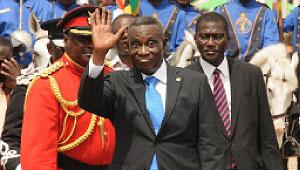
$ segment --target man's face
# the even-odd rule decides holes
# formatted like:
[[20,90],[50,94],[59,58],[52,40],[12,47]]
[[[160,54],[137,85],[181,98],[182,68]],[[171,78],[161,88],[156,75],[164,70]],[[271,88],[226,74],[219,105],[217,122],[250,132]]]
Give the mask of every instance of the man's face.
[[192,0],[176,0],[178,4],[183,5],[189,5],[191,1]]
[[[119,41],[117,42],[116,47],[117,51],[119,56],[123,56],[125,57],[129,55],[128,33],[128,29],[127,28],[124,32],[124,33]],[[124,27],[128,28],[130,24],[134,21],[134,18],[123,18],[121,19],[120,19],[116,25],[116,30],[117,30],[122,27]]]
[[197,31],[195,37],[195,41],[202,58],[206,61],[215,66],[218,66],[223,60],[224,56],[224,52],[227,47],[228,43],[228,38],[224,28],[223,24],[218,22],[212,21],[202,21],[198,26]]
[[88,64],[89,59],[91,56],[93,52],[93,47],[91,35],[81,35],[69,33],[66,35],[65,33],[64,37],[65,45],[65,50],[70,57],[79,64],[84,67]]
[[165,42],[163,37],[163,33],[159,26],[155,25],[142,25],[140,26],[134,26],[130,28],[128,33],[129,45],[130,55],[132,62],[133,66],[137,69],[142,73],[149,75],[150,75],[156,72],[156,71],[160,66],[163,60],[163,53],[165,46]]

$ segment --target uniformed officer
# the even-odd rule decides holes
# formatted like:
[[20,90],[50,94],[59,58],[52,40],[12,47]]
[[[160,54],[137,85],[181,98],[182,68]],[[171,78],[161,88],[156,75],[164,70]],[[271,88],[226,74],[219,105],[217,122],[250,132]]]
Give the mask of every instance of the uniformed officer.
[[229,30],[229,35],[230,39],[228,53],[229,56],[238,56],[242,60],[248,62],[251,58],[253,54],[257,51],[262,48],[279,42],[279,35],[277,23],[277,20],[272,10],[254,0],[232,0],[232,2],[227,3],[217,8],[215,12],[221,13],[226,19],[230,25]]
[[283,26],[283,31],[286,32],[293,32],[293,49],[294,51],[298,51],[299,50],[300,36],[300,17],[299,13],[300,9],[300,6],[298,6],[293,9],[293,11],[284,19]]
[[[62,57],[31,82],[29,86],[24,108],[24,116],[22,129],[21,146],[21,165],[23,170],[42,169],[44,170],[62,168],[60,169],[85,170],[97,169],[101,170],[106,169],[111,162],[114,150],[115,138],[115,132],[111,122],[108,120],[85,111],[77,105],[77,94],[81,76],[91,56],[93,49],[91,35],[91,18],[92,14],[97,7],[86,6],[82,6],[67,13],[57,26],[63,28],[64,35],[65,51]],[[105,72],[109,71],[109,68],[105,67]]]
[[[24,56],[15,56],[19,63],[25,68],[31,61],[32,56],[29,51],[31,47],[30,45],[35,41],[35,36],[31,32],[29,27],[29,23],[30,15],[34,14],[37,19],[42,22],[52,19],[56,18],[60,18],[65,12],[78,6],[74,0],[67,0],[53,1],[51,2],[47,0],[0,0],[0,35],[6,37],[15,36],[11,34],[17,30],[22,30],[26,32],[21,35],[21,39],[25,41],[30,41],[26,43],[28,49]],[[20,6],[20,2],[23,4]]]
[[169,39],[169,47],[168,51],[172,52],[176,50],[176,48],[180,45],[184,38],[184,32],[186,20],[185,19],[185,12],[175,5],[170,3],[169,0],[141,0],[140,11],[141,16],[152,16],[158,19],[163,23],[164,28],[164,32],[165,38]]
[[176,4],[185,12],[185,21],[186,19],[185,29],[189,31],[194,34],[195,33],[197,18],[201,17],[200,16],[203,12],[201,10],[197,9],[193,6],[192,7],[191,3],[196,0],[176,0]]

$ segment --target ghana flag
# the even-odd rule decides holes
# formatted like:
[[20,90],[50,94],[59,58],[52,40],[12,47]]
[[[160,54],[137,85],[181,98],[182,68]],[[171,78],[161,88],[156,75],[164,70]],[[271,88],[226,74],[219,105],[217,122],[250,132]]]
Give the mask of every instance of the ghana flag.
[[116,3],[118,7],[124,11],[124,13],[128,13],[130,14],[137,15],[139,14],[140,0],[116,0]]

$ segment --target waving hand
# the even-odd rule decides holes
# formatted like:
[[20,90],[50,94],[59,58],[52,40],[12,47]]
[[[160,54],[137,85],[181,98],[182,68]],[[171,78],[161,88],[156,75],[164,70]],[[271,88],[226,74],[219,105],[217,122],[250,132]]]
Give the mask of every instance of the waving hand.
[[113,34],[111,30],[111,25],[112,15],[110,11],[105,9],[106,8],[101,8],[101,12],[100,9],[96,9],[93,21],[92,22],[92,36],[94,49],[93,60],[94,64],[98,65],[102,65],[104,63],[104,59],[106,54],[110,48],[113,48],[116,43],[121,37],[124,31],[124,28],[119,29],[117,33]]

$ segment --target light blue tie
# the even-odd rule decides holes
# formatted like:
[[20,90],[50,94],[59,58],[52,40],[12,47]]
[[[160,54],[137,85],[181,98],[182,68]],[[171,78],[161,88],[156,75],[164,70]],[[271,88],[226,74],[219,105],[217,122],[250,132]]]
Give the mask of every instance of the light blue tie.
[[[157,79],[153,76],[150,76],[146,78],[145,81],[147,85],[145,96],[146,106],[155,131],[156,136],[161,126],[162,121],[164,116],[164,110],[162,101],[161,96],[156,89],[156,85],[159,80]],[[150,170],[158,170],[157,160],[156,158],[156,154],[154,154],[150,168]]]

